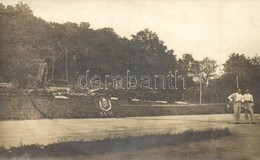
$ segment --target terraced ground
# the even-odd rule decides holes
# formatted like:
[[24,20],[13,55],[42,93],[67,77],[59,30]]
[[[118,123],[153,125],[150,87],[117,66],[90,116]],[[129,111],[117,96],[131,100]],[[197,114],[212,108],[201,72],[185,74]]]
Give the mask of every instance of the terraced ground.
[[[104,116],[97,102],[98,100],[92,97],[71,97],[68,99],[56,99],[50,96],[40,96],[18,95],[13,95],[3,96],[3,94],[0,98],[0,120],[14,120],[37,119],[42,119],[46,118],[51,119],[62,118],[66,119],[69,118],[94,118],[107,117],[108,115]],[[232,111],[226,108],[225,104],[221,104],[185,105],[163,104],[149,103],[149,104],[140,102],[132,104],[129,104],[125,102],[117,101],[112,101],[112,110],[108,112],[111,112],[108,117],[128,117],[151,116],[181,115],[211,114],[218,114],[229,113]]]
[[17,120],[36,119],[40,119],[45,117],[40,113],[40,112],[35,109],[31,102],[31,100],[29,96],[0,96],[0,120]]
[[52,97],[35,97],[35,96],[31,98],[32,103],[36,110],[38,110],[44,117],[53,119],[56,118],[90,118],[99,117],[99,109],[95,104],[94,99],[83,97],[72,97],[69,99],[55,99]]
[[0,95],[0,120],[12,120],[41,119],[50,118],[48,119],[61,118],[88,118],[101,117],[100,113],[100,109],[94,99],[90,97],[72,97],[69,99],[56,99],[50,96],[39,96],[17,95]]

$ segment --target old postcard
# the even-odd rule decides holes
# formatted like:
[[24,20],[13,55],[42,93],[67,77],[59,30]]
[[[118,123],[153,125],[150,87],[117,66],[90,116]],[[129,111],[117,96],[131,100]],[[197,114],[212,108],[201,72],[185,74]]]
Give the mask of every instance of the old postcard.
[[106,159],[114,160],[118,159],[131,160],[143,159],[182,160],[232,160],[236,159],[251,160],[260,159],[260,113],[260,46],[260,1],[231,0],[105,0],[0,0],[0,159]]

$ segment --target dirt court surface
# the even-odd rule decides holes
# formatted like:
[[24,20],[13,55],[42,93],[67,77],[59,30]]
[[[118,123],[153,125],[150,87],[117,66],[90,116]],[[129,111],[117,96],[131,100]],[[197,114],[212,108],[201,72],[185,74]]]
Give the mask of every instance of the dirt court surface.
[[166,160],[260,160],[260,154],[259,150],[260,146],[260,129],[259,125],[244,124],[230,127],[230,131],[234,134],[227,137],[199,142],[191,142],[175,146],[166,146],[152,149],[148,149],[139,151],[115,153],[111,153],[103,155],[99,155],[79,157],[75,158],[77,159],[100,160],[119,160],[123,159],[128,160],[159,160],[157,159]]
[[84,140],[86,141],[103,139],[108,137],[112,138],[114,137],[135,136],[169,132],[172,134],[183,132],[190,129],[203,130],[210,128],[224,128],[235,125],[232,122],[232,115],[226,114],[227,115],[222,114],[220,115],[207,115],[173,116],[147,117],[112,118],[75,119],[51,119],[29,120],[22,120],[18,121],[14,120],[6,121],[0,121],[0,146],[6,147],[33,144],[41,144],[45,145],[61,141],[75,141]]
[[[230,114],[220,115],[200,115],[178,116],[152,117],[111,118],[105,119],[74,119],[36,120],[14,121],[0,121],[0,146],[3,146],[7,148],[11,146],[18,146],[28,144],[41,144],[45,145],[56,142],[84,140],[96,140],[111,137],[123,137],[126,135],[134,136],[159,133],[169,132],[173,134],[182,132],[189,129],[202,130],[210,128],[229,128],[233,135],[223,138],[200,142],[192,142],[180,145],[172,146],[167,146],[151,149],[146,149],[138,151],[117,152],[100,155],[82,156],[73,157],[73,159],[147,159],[200,159],[213,159],[231,159],[242,160],[260,159],[260,154],[259,150],[260,146],[260,125],[259,114],[256,115],[257,124],[242,124],[236,125],[232,123],[233,116]],[[49,157],[51,159],[58,159],[60,158]],[[242,116],[242,122],[244,120]],[[68,157],[70,160],[72,157]]]

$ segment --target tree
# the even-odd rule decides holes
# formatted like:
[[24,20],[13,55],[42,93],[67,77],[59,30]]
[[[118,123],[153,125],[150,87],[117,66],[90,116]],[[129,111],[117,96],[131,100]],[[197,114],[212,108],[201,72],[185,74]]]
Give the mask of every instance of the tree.
[[247,72],[250,67],[251,63],[250,65],[250,60],[247,58],[246,58],[244,54],[240,54],[232,53],[229,57],[229,58],[225,63],[223,66],[224,66],[224,72],[228,74],[234,74],[240,76],[245,76]]
[[256,55],[250,59],[250,63],[255,66],[259,66],[260,64],[260,56],[258,55]]
[[[260,79],[259,73],[260,71],[259,59],[257,55],[255,57],[251,58],[246,58],[244,54],[241,54],[233,53],[229,55],[229,59],[225,62],[224,67],[224,74],[213,81],[211,86],[210,86],[220,96],[220,102],[226,102],[227,100],[227,96],[229,95],[236,90],[237,87],[236,82],[236,78],[238,75],[239,88],[241,88],[243,93],[243,91],[247,88],[252,92],[256,101],[259,99],[260,87],[259,83]],[[256,102],[256,103],[260,103],[260,102]]]
[[208,85],[210,79],[213,79],[216,75],[216,70],[218,66],[216,61],[211,59],[207,57],[203,59],[203,60],[199,62],[200,66],[199,71],[199,75],[200,77],[203,81],[205,83]]
[[132,35],[132,39],[130,41],[130,52],[128,56],[128,60],[129,68],[138,74],[147,74],[151,75],[158,74],[162,74],[168,72],[168,71],[173,69],[176,64],[176,59],[174,55],[173,54],[173,50],[167,50],[167,47],[165,46],[163,41],[161,41],[156,33],[149,30],[150,29],[146,29],[144,30],[139,32],[135,35]]
[[16,7],[10,6],[5,7],[1,5],[1,39],[0,46],[1,44],[0,50],[1,66],[0,71],[1,69],[1,80],[6,81],[19,80],[21,88],[26,86],[25,79],[29,76],[36,76],[34,71],[38,69],[36,64],[39,57],[39,53],[37,49],[39,48],[38,44],[39,40],[39,36],[42,24],[42,21],[32,15],[32,12],[27,4],[20,3],[14,6]]
[[236,77],[238,77],[239,87],[244,87],[251,81],[251,77],[249,74],[252,67],[252,65],[249,58],[246,58],[244,54],[240,54],[232,53],[229,57],[229,58],[225,63],[223,66],[224,66],[224,71],[227,76],[229,76],[233,77],[233,83],[236,83]]
[[192,55],[193,54],[189,54],[187,53],[182,55],[182,59],[179,59],[178,62],[179,67],[178,67],[181,73],[186,75],[192,79],[198,76],[199,74],[199,61],[195,60]]

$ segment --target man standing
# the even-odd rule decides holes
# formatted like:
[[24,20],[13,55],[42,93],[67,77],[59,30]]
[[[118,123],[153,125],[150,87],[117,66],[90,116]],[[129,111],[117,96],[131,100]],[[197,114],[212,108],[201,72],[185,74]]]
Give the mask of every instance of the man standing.
[[228,98],[230,101],[234,103],[233,107],[234,113],[234,124],[240,124],[240,120],[241,106],[243,101],[243,97],[241,93],[241,89],[238,89],[236,93],[231,94]]
[[253,98],[254,97],[250,94],[248,89],[247,88],[244,95],[243,95],[245,110],[245,120],[247,124],[249,120],[248,115],[249,112],[250,116],[251,123],[256,124],[254,119],[253,108],[254,103]]

